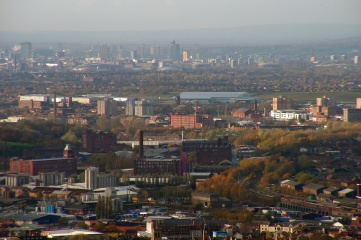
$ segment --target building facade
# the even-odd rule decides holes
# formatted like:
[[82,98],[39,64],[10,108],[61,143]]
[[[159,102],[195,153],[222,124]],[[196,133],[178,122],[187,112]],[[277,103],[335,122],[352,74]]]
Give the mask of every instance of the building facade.
[[337,101],[331,98],[326,98],[328,97],[324,96],[321,98],[316,98],[316,106],[323,106],[332,107],[336,107],[337,103]]
[[40,172],[39,174],[40,186],[61,185],[64,182],[65,174],[64,172]]
[[10,160],[10,172],[15,173],[19,173],[28,174],[32,176],[38,175],[41,172],[64,172],[66,177],[76,173],[77,169],[77,163],[76,159],[70,158],[50,158],[48,159],[35,159],[31,160],[13,159]]
[[141,117],[142,116],[146,116],[153,115],[154,113],[154,106],[151,102],[144,99],[140,100],[135,101],[134,110],[134,115],[137,116]]
[[180,159],[136,159],[134,162],[134,173],[135,175],[146,174],[166,174],[179,175],[183,174],[183,173],[179,171],[183,168],[180,168],[181,164]]
[[95,167],[90,167],[85,170],[85,185],[86,189],[90,189],[91,190],[99,188],[110,187],[115,187],[119,185],[119,181],[118,177],[109,174],[99,173],[99,168]]
[[202,115],[198,113],[194,113],[196,114],[188,115],[178,114],[174,114],[170,116],[170,123],[171,127],[179,128],[182,127],[186,129],[200,129],[204,127],[210,126],[214,126],[214,122],[213,117],[212,117],[208,115]]
[[279,110],[283,110],[292,109],[292,103],[293,103],[292,99],[282,97],[282,96],[277,97],[279,98],[273,98],[273,109],[274,111]]
[[114,100],[113,99],[105,98],[103,99],[99,99],[97,102],[97,114],[104,116],[110,116],[115,115],[116,111],[116,105]]
[[361,109],[357,109],[357,108],[355,109],[343,109],[343,121],[346,122],[361,122]]
[[88,129],[83,132],[82,139],[82,145],[83,147],[86,151],[94,153],[99,152],[108,152],[116,150],[117,146],[117,141],[116,136],[114,133],[110,133],[101,131],[95,132],[89,129]]

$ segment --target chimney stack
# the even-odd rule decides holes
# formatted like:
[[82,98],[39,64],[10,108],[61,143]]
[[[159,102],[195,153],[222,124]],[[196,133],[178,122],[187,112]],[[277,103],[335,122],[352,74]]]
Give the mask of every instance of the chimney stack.
[[142,159],[144,158],[144,154],[143,139],[143,131],[140,131],[139,136],[139,158]]
[[54,103],[53,101],[54,105],[54,123],[57,123],[57,112],[56,97],[56,91],[54,91]]

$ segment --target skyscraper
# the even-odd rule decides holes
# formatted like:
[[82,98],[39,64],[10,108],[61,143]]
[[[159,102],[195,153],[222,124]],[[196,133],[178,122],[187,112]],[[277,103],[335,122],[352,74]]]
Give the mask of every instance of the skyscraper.
[[138,54],[140,58],[144,58],[145,56],[145,48],[143,44],[142,46],[138,47],[137,50]]
[[150,53],[153,57],[157,59],[161,57],[160,46],[158,45],[154,45],[156,46],[152,46],[150,49]]
[[130,58],[133,59],[138,59],[138,54],[137,50],[131,50],[130,53]]
[[188,59],[188,53],[185,51],[183,51],[183,62],[187,61]]
[[99,58],[101,58],[103,60],[110,60],[111,56],[110,55],[110,46],[105,44],[102,44],[99,48],[99,54],[98,52]]
[[29,42],[23,42],[25,43],[21,43],[21,59],[27,59],[32,58],[32,44]]
[[180,59],[180,44],[176,44],[175,41],[172,41],[170,47],[170,59],[174,61],[179,61]]

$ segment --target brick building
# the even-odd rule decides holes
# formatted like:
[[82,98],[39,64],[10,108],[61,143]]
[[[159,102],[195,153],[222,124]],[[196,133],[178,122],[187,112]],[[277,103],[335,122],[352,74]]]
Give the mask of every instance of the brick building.
[[187,115],[179,114],[174,114],[170,116],[170,123],[171,127],[173,127],[178,128],[183,127],[186,129],[200,129],[204,127],[210,126],[214,126],[214,122],[213,117],[212,117],[208,115],[202,115],[198,113],[194,113],[196,114]]
[[134,162],[134,173],[135,175],[146,174],[163,174],[168,173],[166,174],[180,175],[180,160],[178,159],[136,159]]
[[254,111],[252,109],[240,108],[236,110],[237,111],[232,112],[232,116],[234,117],[243,119],[244,118],[251,118]]
[[94,133],[92,130],[88,129],[83,132],[82,139],[83,148],[87,150],[86,151],[94,153],[99,152],[108,152],[116,150],[117,145],[117,141],[115,133],[111,133],[100,131]]
[[28,174],[31,176],[37,175],[41,172],[64,172],[66,177],[72,174],[76,174],[77,167],[77,163],[76,159],[70,158],[50,158],[48,159],[35,159],[31,160],[13,159],[10,160],[10,172]]
[[230,145],[201,145],[197,150],[198,163],[201,165],[217,165],[221,163],[222,161],[227,160],[230,162],[232,161],[232,150]]

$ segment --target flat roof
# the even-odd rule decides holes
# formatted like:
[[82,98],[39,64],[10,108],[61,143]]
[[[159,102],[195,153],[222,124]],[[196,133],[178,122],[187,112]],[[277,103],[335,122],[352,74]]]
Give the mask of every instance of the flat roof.
[[62,229],[64,230],[46,231],[42,231],[42,235],[47,237],[50,238],[65,236],[84,235],[103,235],[103,233],[94,231],[77,229]]
[[317,190],[324,188],[325,188],[325,186],[313,183],[309,183],[311,184],[308,184],[304,186],[303,187],[303,188],[307,188]]
[[207,100],[213,98],[235,98],[245,100],[251,100],[256,99],[249,94],[250,93],[244,92],[183,92],[181,93],[180,94],[180,99],[183,100],[200,99]]

